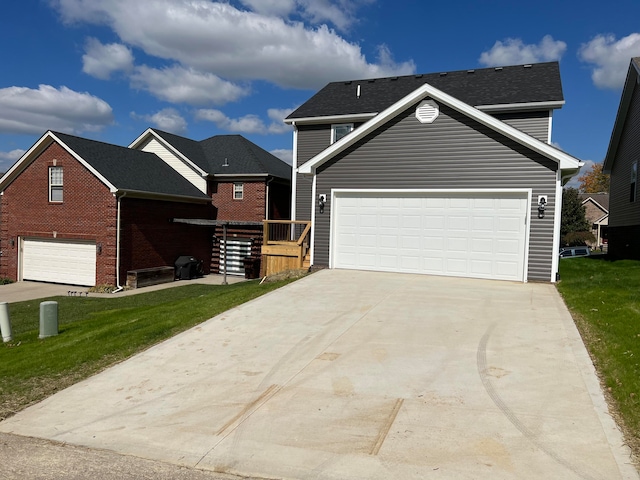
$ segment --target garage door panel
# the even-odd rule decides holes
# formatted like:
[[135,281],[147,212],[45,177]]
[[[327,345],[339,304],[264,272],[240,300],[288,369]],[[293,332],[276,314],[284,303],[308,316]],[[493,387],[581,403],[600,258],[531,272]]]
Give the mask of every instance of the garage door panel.
[[349,268],[519,280],[524,278],[526,222],[528,202],[525,193],[490,194],[486,193],[460,194],[379,194],[355,192],[336,196],[332,214],[336,216],[334,225],[333,266],[340,268]]
[[59,240],[37,239],[24,239],[22,244],[21,261],[21,279],[29,280],[88,286],[94,286],[96,273],[96,245],[92,242],[78,242]]

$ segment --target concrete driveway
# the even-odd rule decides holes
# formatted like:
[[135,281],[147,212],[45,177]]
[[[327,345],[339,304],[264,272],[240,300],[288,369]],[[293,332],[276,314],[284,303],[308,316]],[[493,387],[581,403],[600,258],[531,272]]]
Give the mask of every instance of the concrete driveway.
[[39,437],[205,469],[256,477],[309,479],[486,478],[639,479],[617,428],[610,418],[592,366],[571,319],[554,286],[396,274],[328,270],[317,273],[221,315],[26,410],[0,424],[0,432]]

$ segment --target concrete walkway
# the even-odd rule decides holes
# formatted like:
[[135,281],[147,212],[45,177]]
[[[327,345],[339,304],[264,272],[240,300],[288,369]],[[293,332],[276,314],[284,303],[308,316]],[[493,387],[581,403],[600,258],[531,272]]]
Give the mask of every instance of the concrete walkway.
[[639,479],[618,430],[612,421],[587,354],[567,310],[553,286],[437,277],[332,270],[322,271],[230,311],[56,395],[0,423],[0,432],[43,438],[218,472],[268,478],[323,479],[455,478],[492,479]]
[[[6,302],[10,303],[47,298],[55,296],[80,295],[84,296],[89,291],[88,287],[28,281],[22,281],[4,285],[0,285],[0,302]],[[212,274],[203,277],[190,280],[183,280],[135,289],[121,291],[115,294],[108,294],[88,293],[88,296],[105,298],[112,297],[133,295],[185,285],[192,283],[213,284],[217,285],[222,283],[225,278],[221,275]],[[227,275],[227,282],[229,284],[244,281],[244,277]]]

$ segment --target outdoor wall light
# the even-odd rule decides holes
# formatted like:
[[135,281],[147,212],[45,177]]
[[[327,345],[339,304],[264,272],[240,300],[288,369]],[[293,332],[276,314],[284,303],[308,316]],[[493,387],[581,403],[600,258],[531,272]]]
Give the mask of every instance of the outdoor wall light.
[[320,213],[323,214],[326,201],[326,194],[320,194],[318,198],[318,204]]
[[547,197],[545,196],[539,196],[538,199],[538,218],[542,219],[543,217],[544,219],[545,211],[545,206],[547,202]]
[[10,240],[10,246],[13,248],[15,245],[15,240],[16,239],[12,238]]
[[100,255],[102,254],[102,243],[98,243],[97,246],[97,254]]

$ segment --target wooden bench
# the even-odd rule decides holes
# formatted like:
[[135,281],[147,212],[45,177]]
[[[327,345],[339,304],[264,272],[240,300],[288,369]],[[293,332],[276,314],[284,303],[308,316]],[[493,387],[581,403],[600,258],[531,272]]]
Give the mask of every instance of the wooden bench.
[[166,266],[155,267],[128,271],[126,285],[130,288],[137,288],[159,284],[173,282],[175,278],[175,271],[174,267]]

